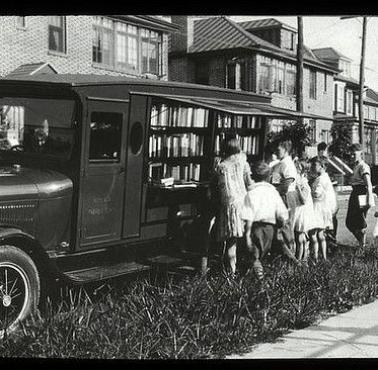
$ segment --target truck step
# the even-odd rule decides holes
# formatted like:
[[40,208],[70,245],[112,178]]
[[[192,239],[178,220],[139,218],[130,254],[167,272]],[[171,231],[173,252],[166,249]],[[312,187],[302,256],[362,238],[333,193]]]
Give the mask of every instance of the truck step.
[[167,255],[159,255],[153,257],[147,258],[147,261],[152,264],[165,265],[178,265],[183,263],[184,261],[180,258],[174,257]]
[[99,281],[108,279],[127,274],[150,270],[152,267],[145,265],[132,261],[134,262],[125,262],[112,265],[104,266],[98,266],[80,270],[70,271],[65,272],[64,275],[71,281],[77,283],[81,283]]

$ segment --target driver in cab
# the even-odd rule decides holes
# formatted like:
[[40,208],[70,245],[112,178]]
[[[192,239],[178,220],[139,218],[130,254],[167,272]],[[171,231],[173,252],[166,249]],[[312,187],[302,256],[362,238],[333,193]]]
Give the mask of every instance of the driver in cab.
[[49,135],[49,123],[47,119],[44,119],[40,125],[36,128],[32,134],[27,136],[25,142],[25,150],[28,151],[38,153],[47,153],[51,152],[52,146],[52,139]]

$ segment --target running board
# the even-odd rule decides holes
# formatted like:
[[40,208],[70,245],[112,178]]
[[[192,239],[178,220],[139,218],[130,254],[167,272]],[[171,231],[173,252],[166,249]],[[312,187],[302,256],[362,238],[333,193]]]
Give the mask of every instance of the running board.
[[140,264],[136,262],[124,262],[113,265],[93,267],[85,269],[72,271],[68,271],[63,274],[66,278],[72,282],[77,283],[82,283],[99,281],[108,279],[120,276],[127,274],[149,270],[152,268],[146,265]]

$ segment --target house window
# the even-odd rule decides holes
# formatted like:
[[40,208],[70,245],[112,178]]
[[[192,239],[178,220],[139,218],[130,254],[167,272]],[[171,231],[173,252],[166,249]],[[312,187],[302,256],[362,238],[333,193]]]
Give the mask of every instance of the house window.
[[352,115],[353,111],[353,95],[352,91],[348,90],[346,94],[346,113]]
[[161,36],[159,33],[145,29],[141,29],[142,53],[142,73],[162,74],[159,68],[161,64],[159,59],[161,55]]
[[337,101],[336,110],[339,112],[344,112],[345,110],[345,95],[344,86],[337,84]]
[[149,73],[158,75],[162,75],[162,34],[154,31],[132,25],[122,22],[117,22],[105,17],[94,16],[93,29],[92,61],[96,63],[122,71],[138,73]]
[[243,62],[236,62],[232,61],[227,64],[227,69],[226,73],[227,77],[226,83],[226,87],[230,89],[243,90],[245,90],[245,63]]
[[309,126],[311,129],[311,139],[312,143],[316,143],[316,121],[313,119],[309,119]]
[[261,92],[270,91],[270,66],[266,64],[260,64],[260,68],[259,85],[259,91]]
[[286,94],[289,95],[295,95],[296,81],[296,73],[295,66],[290,64],[286,66]]
[[292,50],[294,50],[294,35],[292,32],[286,31],[282,31],[282,42],[281,47],[285,49]]
[[136,71],[138,66],[138,40],[137,27],[135,26],[116,22],[116,67],[119,69],[126,70],[130,69]]
[[106,18],[102,17],[95,17],[95,21],[94,28],[92,49],[93,57],[93,61],[97,63],[103,64],[109,66],[113,65],[113,49],[114,44],[113,37],[112,21]]
[[315,99],[317,98],[316,95],[317,91],[316,90],[316,82],[317,84],[316,77],[316,71],[310,70],[310,77],[309,92],[309,96],[311,99]]
[[24,16],[17,16],[16,19],[16,26],[19,28],[26,28],[26,17]]
[[320,141],[325,142],[327,145],[329,142],[329,130],[323,130],[325,129],[321,130],[320,137]]
[[285,67],[284,63],[279,61],[275,61],[274,68],[274,91],[279,93],[282,94],[284,93],[284,83]]
[[323,86],[323,91],[326,92],[327,92],[327,73],[324,73]]
[[64,16],[48,16],[48,42],[49,50],[64,53],[66,52],[66,22]]

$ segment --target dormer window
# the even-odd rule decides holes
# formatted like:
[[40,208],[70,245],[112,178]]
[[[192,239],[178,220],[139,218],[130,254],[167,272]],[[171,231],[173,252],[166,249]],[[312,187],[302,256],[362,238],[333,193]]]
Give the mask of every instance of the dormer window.
[[292,32],[286,30],[282,30],[281,33],[281,48],[290,50],[294,50],[295,46],[295,34]]
[[339,69],[343,70],[342,71],[341,74],[343,74],[345,76],[350,76],[351,74],[351,67],[350,62],[344,60],[340,60],[339,63]]

